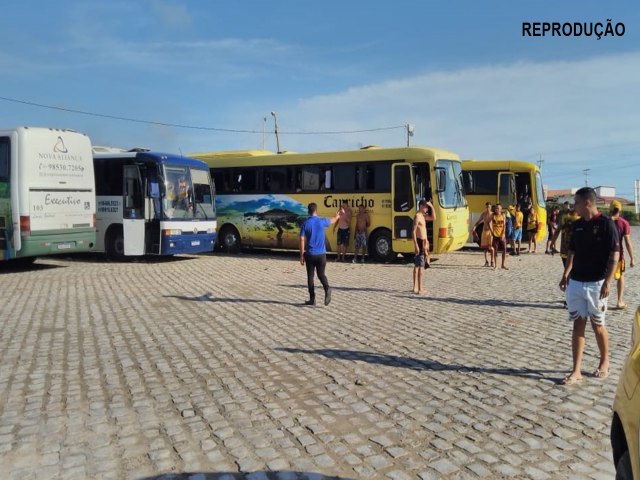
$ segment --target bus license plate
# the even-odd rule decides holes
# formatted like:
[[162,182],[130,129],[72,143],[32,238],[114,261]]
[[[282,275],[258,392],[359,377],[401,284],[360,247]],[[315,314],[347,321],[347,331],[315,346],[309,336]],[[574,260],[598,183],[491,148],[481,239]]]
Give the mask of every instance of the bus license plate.
[[58,245],[57,243],[57,248],[62,250],[63,249],[71,249],[72,246],[71,243],[59,243]]
[[195,241],[191,241],[191,246],[198,246],[200,245],[200,241],[198,240],[193,240]]

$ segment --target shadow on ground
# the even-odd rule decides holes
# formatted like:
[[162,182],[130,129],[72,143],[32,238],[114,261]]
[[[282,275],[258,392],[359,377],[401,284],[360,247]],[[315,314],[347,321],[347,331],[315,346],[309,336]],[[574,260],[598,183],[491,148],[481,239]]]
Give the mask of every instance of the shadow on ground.
[[251,480],[354,480],[349,477],[327,476],[320,473],[310,472],[280,471],[257,471],[244,473],[232,472],[206,472],[178,473],[171,473],[148,477],[141,477],[136,480],[238,480],[242,479]]
[[565,374],[567,370],[556,370],[521,368],[509,368],[481,367],[457,364],[445,364],[432,360],[381,354],[374,352],[334,349],[320,349],[310,350],[282,347],[274,350],[289,353],[301,353],[319,355],[338,360],[359,361],[393,367],[404,368],[421,371],[452,371],[462,373],[470,372],[487,374],[506,375],[547,381],[553,383],[559,383],[565,375],[559,376],[547,377],[546,374]]
[[492,299],[493,298],[481,299],[470,299],[451,297],[431,297],[427,295],[421,296],[407,294],[405,295],[397,295],[398,297],[405,298],[415,298],[430,302],[453,303],[463,305],[477,305],[505,307],[533,308],[562,310],[564,307],[561,302],[556,301],[550,302],[524,302],[512,300]]
[[226,298],[214,297],[212,292],[208,292],[202,295],[194,297],[181,295],[164,295],[163,298],[173,298],[184,301],[223,303],[240,303],[277,304],[296,306],[304,306],[303,302],[290,302],[268,299],[235,298]]

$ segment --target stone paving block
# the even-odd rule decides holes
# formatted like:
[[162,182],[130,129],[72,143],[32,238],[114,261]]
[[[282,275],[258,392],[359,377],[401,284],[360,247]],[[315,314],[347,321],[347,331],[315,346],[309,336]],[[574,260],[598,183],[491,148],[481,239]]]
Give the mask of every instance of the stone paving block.
[[[412,265],[402,263],[354,265],[329,263],[328,274],[335,292],[331,308],[301,309],[306,279],[294,254],[184,256],[179,260],[148,259],[120,264],[80,258],[42,258],[35,263],[52,267],[0,274],[0,290],[10,301],[0,313],[0,454],[6,478],[84,478],[107,477],[112,467],[120,478],[141,478],[201,466],[201,471],[234,472],[265,472],[271,469],[348,478],[613,478],[608,432],[617,376],[569,389],[556,386],[571,361],[570,332],[560,305],[561,294],[547,286],[557,284],[562,264],[549,256],[522,256],[508,272],[483,271],[479,252],[458,252],[440,257],[427,274],[427,285],[438,285],[438,294],[418,298],[405,292]],[[627,352],[630,325],[623,312],[610,311],[611,372],[618,372]],[[158,276],[173,277],[179,273],[189,278],[184,285],[149,284]],[[587,338],[585,369],[595,368],[597,353],[592,336]],[[628,302],[640,303],[640,290],[628,288]],[[639,282],[640,271],[628,270],[628,285]],[[640,228],[631,236],[638,245]],[[444,459],[457,470],[448,472]]]

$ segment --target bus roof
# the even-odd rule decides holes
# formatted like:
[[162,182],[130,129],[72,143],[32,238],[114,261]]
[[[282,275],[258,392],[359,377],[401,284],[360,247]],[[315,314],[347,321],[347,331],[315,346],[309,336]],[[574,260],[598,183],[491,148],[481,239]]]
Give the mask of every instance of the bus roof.
[[320,152],[302,153],[284,152],[279,154],[264,150],[230,151],[190,153],[189,156],[205,161],[209,166],[216,167],[243,166],[259,166],[293,164],[313,164],[351,162],[369,162],[395,160],[401,161],[406,160],[410,161],[447,159],[452,160],[459,160],[459,156],[452,152],[442,149],[426,147],[406,147],[394,148],[367,147],[357,150],[351,150]]
[[113,153],[99,152],[94,152],[93,157],[96,159],[113,159],[136,158],[143,160],[149,160],[160,163],[173,163],[203,168],[207,164],[201,160],[184,156],[159,152],[141,151],[135,151],[133,152],[117,152]]
[[535,163],[518,160],[486,160],[466,159],[462,161],[462,170],[493,170],[516,171],[539,171],[539,167]]

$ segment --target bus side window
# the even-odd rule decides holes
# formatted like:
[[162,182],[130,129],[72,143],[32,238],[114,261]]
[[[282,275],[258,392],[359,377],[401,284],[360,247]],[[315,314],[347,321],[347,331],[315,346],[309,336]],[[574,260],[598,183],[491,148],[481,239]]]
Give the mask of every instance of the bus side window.
[[463,171],[462,173],[464,188],[465,193],[470,194],[475,193],[474,180],[473,171]]
[[243,192],[252,192],[256,191],[257,185],[257,169],[244,169],[237,172],[237,169],[234,173],[235,177],[235,186],[234,191]]
[[319,190],[320,186],[320,171],[319,167],[310,166],[306,166],[302,168],[302,189],[306,191],[315,191]]
[[9,138],[4,137],[0,139],[0,181],[8,182],[10,175],[10,142]]
[[356,190],[365,190],[366,186],[366,167],[363,165],[358,165],[356,168],[355,176],[356,180]]
[[268,192],[272,191],[272,185],[271,174],[269,170],[267,169],[263,169],[262,174],[262,184],[264,192]]
[[140,173],[138,166],[132,165],[126,165],[124,168],[124,192],[124,214],[125,218],[145,218],[142,216],[143,196]]
[[355,164],[336,164],[334,167],[334,190],[337,192],[353,192],[355,185]]
[[228,183],[225,179],[225,173],[218,171],[211,171],[211,173],[216,190],[220,192],[220,193],[224,193],[228,192]]
[[288,185],[289,173],[286,167],[268,167],[263,170],[263,179],[265,191],[269,191],[275,193],[281,193],[289,191],[290,189]]
[[323,191],[328,190],[333,190],[333,173],[331,167],[327,167],[322,169],[321,179],[322,183],[319,189]]
[[373,168],[374,168],[374,181],[373,190],[378,191],[389,191],[391,187],[391,163],[376,163]]
[[297,167],[287,167],[287,186],[289,191],[296,192],[302,192],[302,170]]
[[365,175],[365,188],[368,190],[374,190],[375,184],[375,171],[372,165],[368,165],[366,166]]

